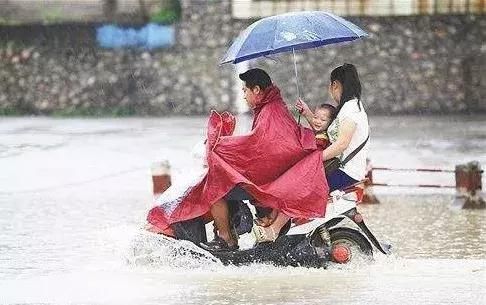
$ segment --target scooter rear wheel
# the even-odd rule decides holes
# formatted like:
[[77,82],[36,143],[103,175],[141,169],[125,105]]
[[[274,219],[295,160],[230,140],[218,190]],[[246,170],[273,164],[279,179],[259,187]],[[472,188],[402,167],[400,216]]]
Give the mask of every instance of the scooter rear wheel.
[[372,256],[372,247],[369,241],[358,231],[354,229],[344,227],[340,227],[329,230],[332,245],[331,252],[331,260],[337,263],[343,264],[358,260],[370,259]]

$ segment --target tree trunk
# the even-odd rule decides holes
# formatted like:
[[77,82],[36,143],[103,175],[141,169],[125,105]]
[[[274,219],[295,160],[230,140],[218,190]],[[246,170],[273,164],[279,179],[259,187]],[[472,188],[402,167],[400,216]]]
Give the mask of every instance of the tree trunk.
[[145,0],[138,0],[140,9],[140,14],[143,21],[144,22],[148,22],[150,19],[145,2]]
[[116,14],[117,7],[118,5],[117,0],[102,0],[102,7],[103,13],[105,17],[108,21],[113,21]]

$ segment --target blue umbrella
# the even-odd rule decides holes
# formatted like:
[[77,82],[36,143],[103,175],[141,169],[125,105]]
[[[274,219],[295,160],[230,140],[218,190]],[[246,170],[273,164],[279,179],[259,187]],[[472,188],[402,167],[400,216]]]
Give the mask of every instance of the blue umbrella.
[[313,48],[331,44],[350,41],[368,36],[368,34],[352,23],[336,15],[322,11],[306,11],[302,12],[295,12],[272,16],[258,20],[245,29],[236,39],[226,53],[221,63],[237,63],[251,59],[273,54],[303,49]]
[[[237,63],[256,58],[273,54],[292,51],[294,55],[294,67],[297,80],[297,68],[295,60],[295,50],[314,48],[326,45],[356,40],[357,39],[368,36],[368,34],[357,26],[350,22],[340,17],[330,13],[322,11],[304,11],[283,14],[260,19],[246,28],[237,38],[230,47],[221,61],[221,64],[230,63]],[[299,90],[298,81],[297,82],[297,90]]]

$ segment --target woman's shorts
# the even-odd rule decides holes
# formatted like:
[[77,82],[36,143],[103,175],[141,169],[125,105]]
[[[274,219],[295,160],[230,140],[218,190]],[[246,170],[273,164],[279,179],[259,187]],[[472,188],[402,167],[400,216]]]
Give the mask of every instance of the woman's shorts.
[[357,182],[359,182],[349,176],[344,172],[341,170],[334,170],[327,178],[330,193],[331,192],[335,190],[342,189],[343,189]]

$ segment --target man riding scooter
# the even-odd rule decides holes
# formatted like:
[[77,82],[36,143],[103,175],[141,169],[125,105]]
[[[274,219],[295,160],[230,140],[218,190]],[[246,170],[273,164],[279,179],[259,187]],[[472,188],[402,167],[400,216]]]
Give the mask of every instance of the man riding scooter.
[[328,189],[323,167],[322,152],[317,148],[313,132],[298,125],[287,108],[277,87],[271,83],[271,79],[266,72],[260,69],[252,69],[239,75],[244,83],[243,89],[246,100],[254,115],[251,133],[241,136],[232,136],[233,129],[226,126],[235,124],[226,121],[225,117],[215,112],[211,114],[207,133],[206,156],[209,171],[198,183],[187,189],[176,200],[166,201],[162,198],[158,201],[158,205],[149,212],[148,219],[149,223],[161,232],[168,232],[180,222],[199,218],[206,220],[213,219],[217,228],[216,239],[200,245],[211,252],[234,250],[238,248],[237,240],[234,235],[229,217],[229,209],[227,201],[235,199],[235,195],[247,194],[257,202],[259,206],[279,210],[279,215],[273,223],[280,228],[274,232],[275,239],[281,228],[291,218],[314,218],[324,216],[328,195]]

